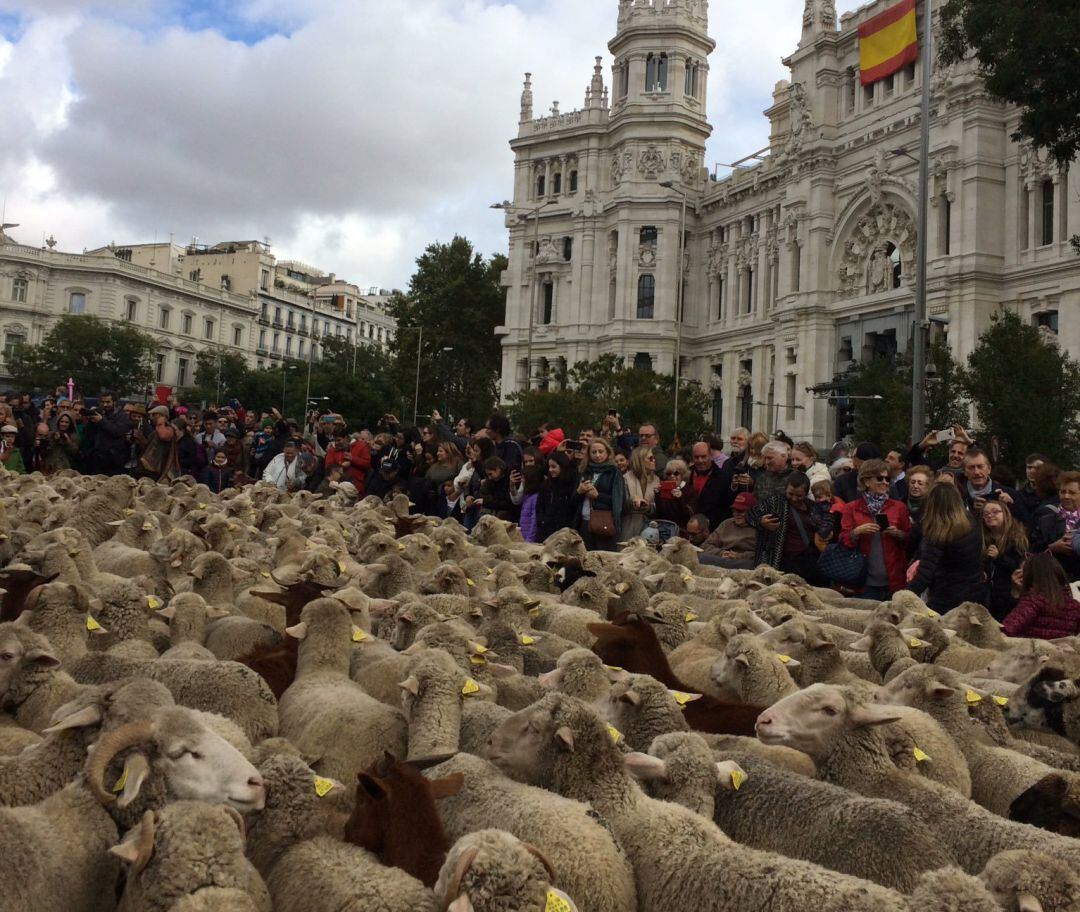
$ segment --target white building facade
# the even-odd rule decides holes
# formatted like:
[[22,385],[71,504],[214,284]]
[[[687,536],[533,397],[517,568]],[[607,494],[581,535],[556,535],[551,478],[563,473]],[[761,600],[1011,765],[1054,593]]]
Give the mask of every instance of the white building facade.
[[[534,117],[531,78],[527,75],[515,152],[514,207],[507,215],[510,243],[503,349],[502,394],[555,382],[564,368],[612,351],[631,364],[671,374],[678,347],[684,380],[701,384],[713,397],[712,421],[721,433],[741,424],[826,444],[836,439],[837,409],[806,391],[830,383],[856,360],[904,353],[912,341],[921,65],[915,65],[866,87],[860,86],[857,26],[892,4],[879,0],[837,20],[833,0],[807,0],[798,47],[785,62],[792,77],[777,84],[769,110],[770,142],[719,179],[704,166],[708,57],[714,46],[708,35],[707,0],[619,0],[610,93],[598,59],[582,110]],[[1058,336],[1063,348],[1080,354],[1080,264],[1068,238],[1080,232],[1077,178],[1026,145],[1011,141],[1020,114],[988,98],[970,63],[934,70],[931,100],[931,176],[928,239],[928,313],[946,332],[955,357],[965,358],[996,311],[1006,306]],[[679,263],[682,193],[686,199],[684,254]],[[684,300],[680,321],[675,314],[680,281]]]
[[386,348],[395,322],[381,307],[379,339],[366,337],[373,306],[356,286],[294,261],[276,261],[266,242],[246,241],[182,246],[171,243],[103,247],[80,255],[21,245],[0,231],[0,336],[5,356],[0,362],[0,382],[10,378],[5,357],[17,343],[39,344],[60,315],[85,314],[132,324],[160,340],[154,371],[157,383],[183,389],[193,385],[197,354],[206,348],[241,354],[253,368],[270,368],[288,359],[320,361],[322,342],[328,337]]

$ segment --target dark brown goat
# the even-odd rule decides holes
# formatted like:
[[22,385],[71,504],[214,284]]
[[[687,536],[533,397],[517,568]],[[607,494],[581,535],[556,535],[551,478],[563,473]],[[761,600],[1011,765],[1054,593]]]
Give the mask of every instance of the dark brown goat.
[[[589,623],[588,631],[598,638],[592,649],[606,664],[622,668],[632,673],[650,675],[670,689],[686,692],[692,690],[681,682],[671,668],[666,655],[650,623],[636,614],[627,613],[610,623]],[[698,699],[684,704],[684,716],[691,729],[708,733],[755,736],[755,722],[764,708],[703,695]]]
[[435,885],[449,846],[436,803],[437,799],[455,795],[463,788],[464,778],[460,772],[439,780],[426,779],[419,771],[448,758],[440,757],[402,763],[388,754],[385,759],[359,774],[355,807],[345,827],[345,841],[374,852],[385,865],[399,868],[431,887]]
[[[299,640],[286,635],[280,643],[262,645],[236,660],[257,672],[267,683],[278,700],[294,681],[297,667]],[[326,584],[305,580],[290,583],[278,583],[286,590],[282,592],[262,592],[252,591],[252,594],[285,607],[286,626],[294,626],[299,623],[301,611],[305,605],[330,591],[340,588],[340,583]]]
[[32,570],[8,569],[0,571],[0,585],[6,590],[0,602],[0,622],[16,621],[25,609],[27,597],[36,588],[52,581],[58,577],[60,573],[44,576]]

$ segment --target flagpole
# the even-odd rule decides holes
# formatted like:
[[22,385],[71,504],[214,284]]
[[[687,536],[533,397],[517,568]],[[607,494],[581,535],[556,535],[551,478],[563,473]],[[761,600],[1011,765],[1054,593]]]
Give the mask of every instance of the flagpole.
[[922,54],[922,83],[920,131],[919,180],[917,215],[918,221],[912,364],[912,416],[911,435],[913,444],[917,444],[926,435],[925,398],[925,380],[927,353],[927,250],[930,120],[930,97],[932,70],[932,0],[924,0]]

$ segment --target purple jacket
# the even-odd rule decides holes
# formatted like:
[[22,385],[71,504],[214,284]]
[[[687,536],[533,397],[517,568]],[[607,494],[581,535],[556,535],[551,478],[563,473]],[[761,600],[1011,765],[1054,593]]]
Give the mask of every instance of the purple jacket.
[[536,512],[538,493],[534,492],[525,496],[522,501],[519,523],[520,530],[526,542],[533,543],[538,542],[538,528]]

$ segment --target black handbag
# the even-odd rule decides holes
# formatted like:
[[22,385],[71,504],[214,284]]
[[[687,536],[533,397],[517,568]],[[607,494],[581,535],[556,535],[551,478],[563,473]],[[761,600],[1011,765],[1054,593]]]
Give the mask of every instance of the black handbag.
[[817,560],[817,568],[823,576],[833,582],[852,587],[864,586],[868,571],[868,561],[861,552],[848,548],[837,542],[831,542]]

